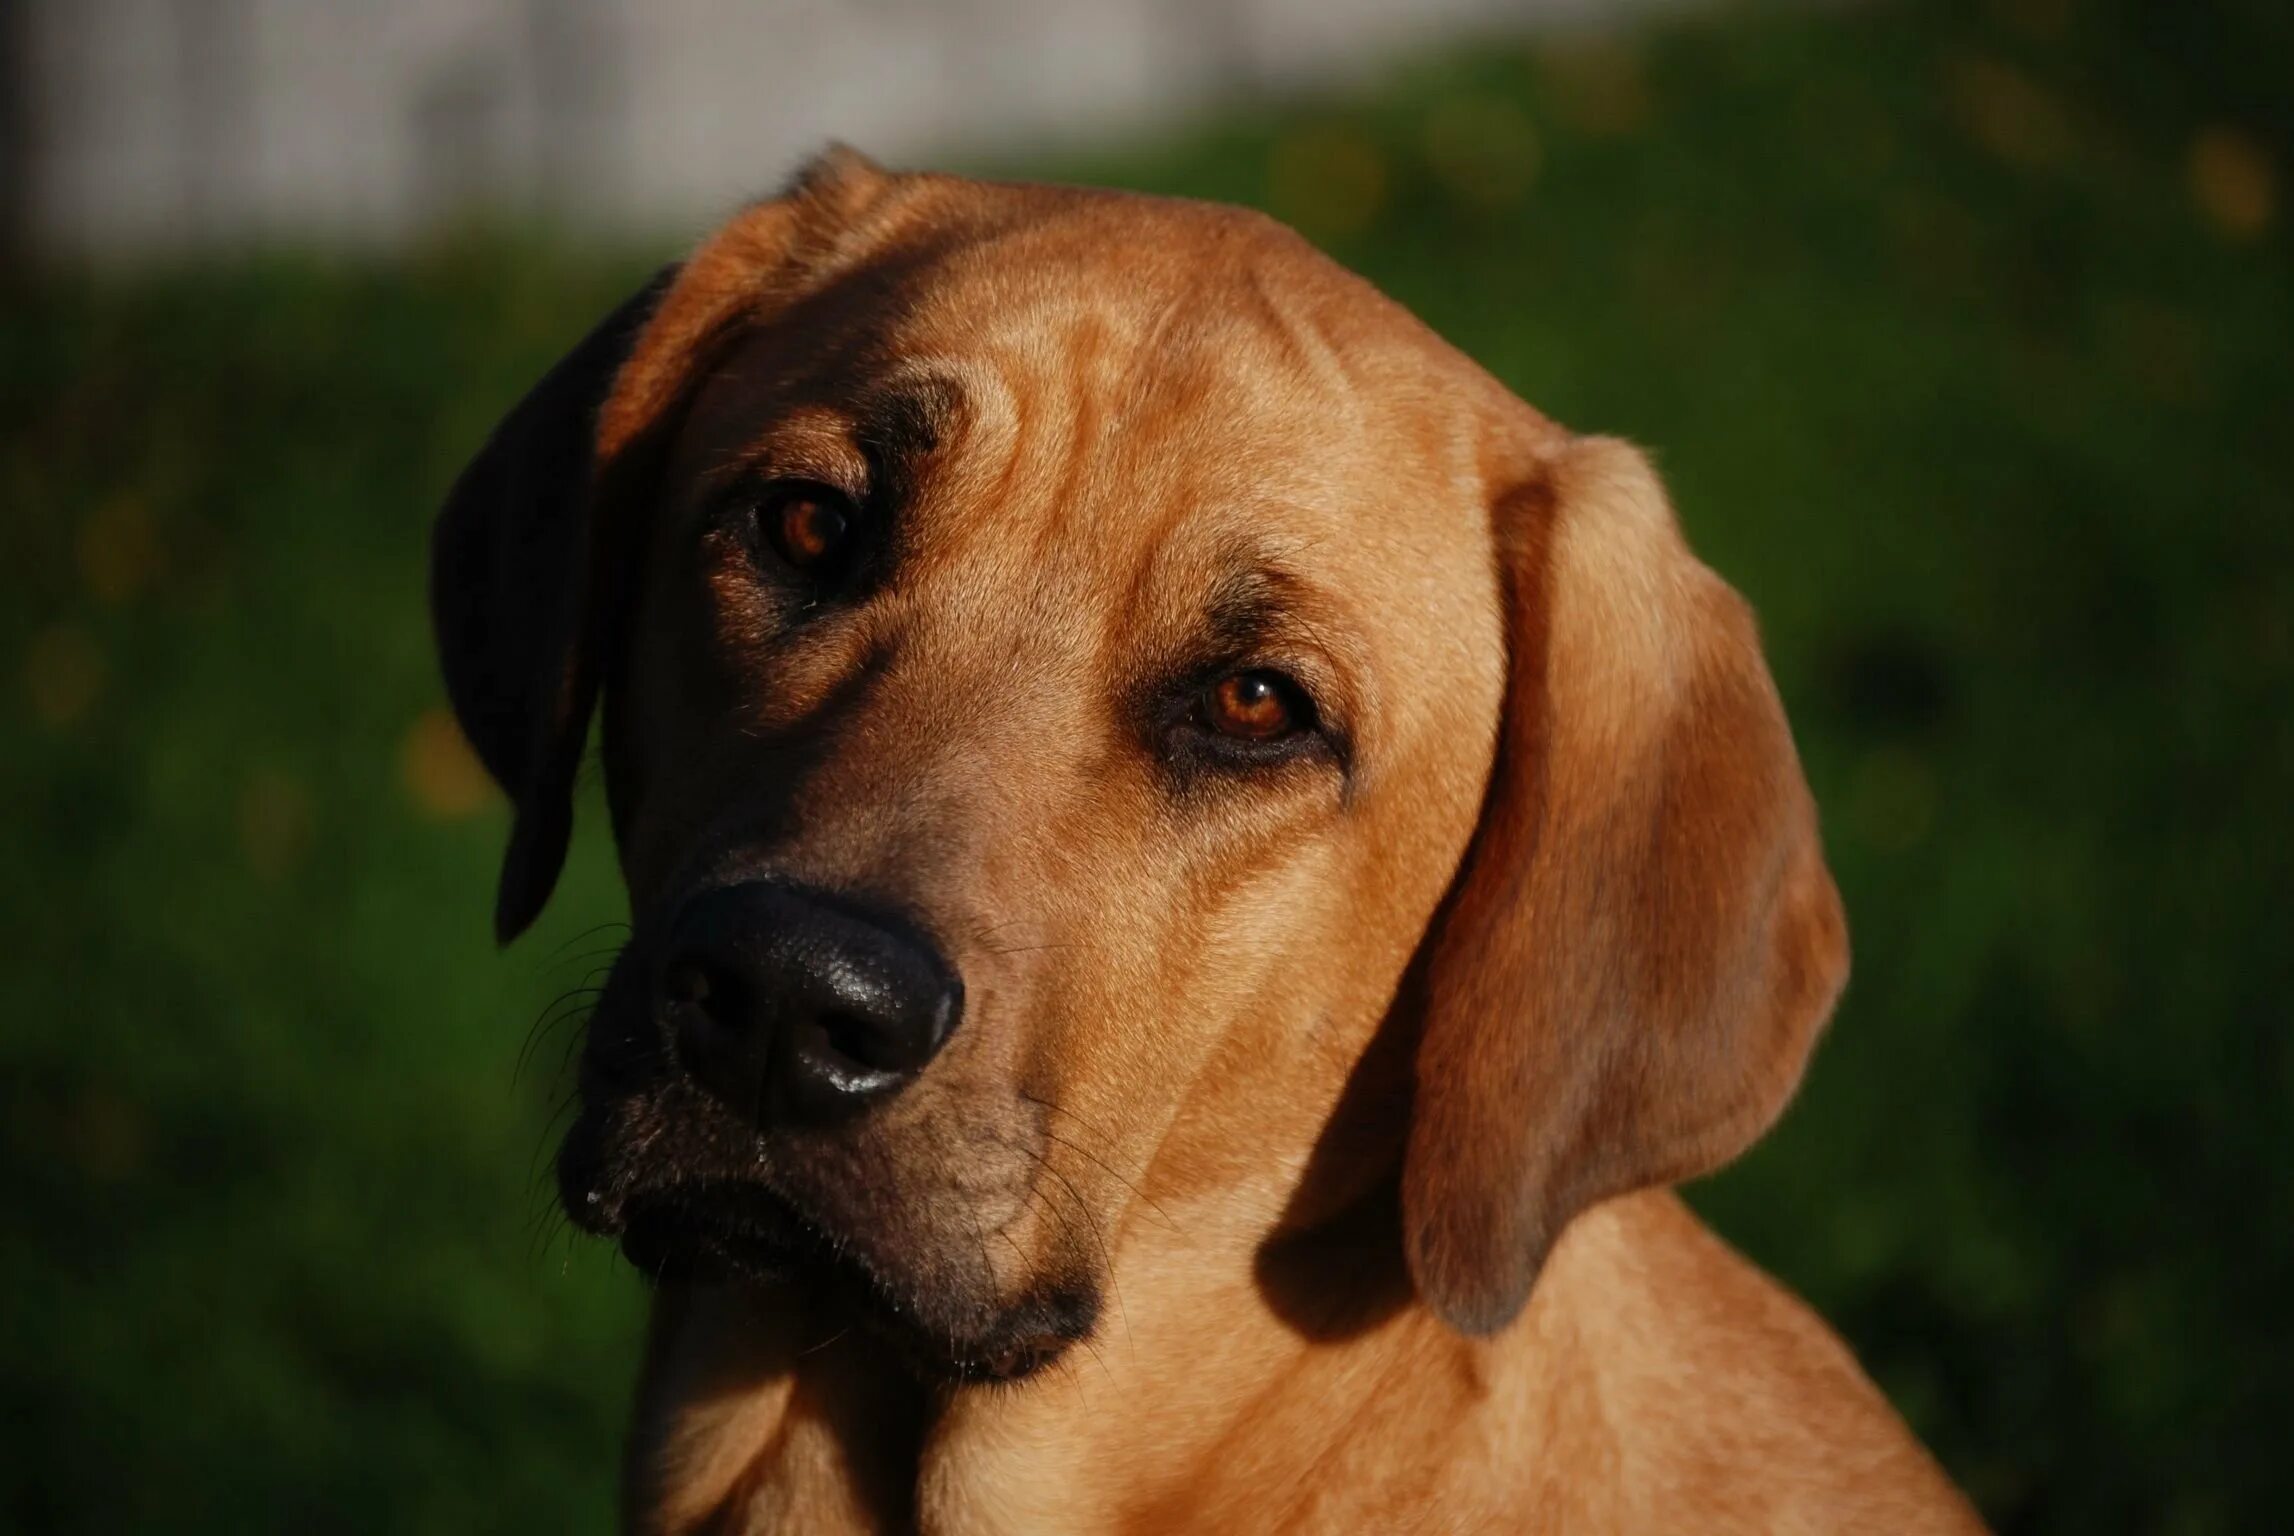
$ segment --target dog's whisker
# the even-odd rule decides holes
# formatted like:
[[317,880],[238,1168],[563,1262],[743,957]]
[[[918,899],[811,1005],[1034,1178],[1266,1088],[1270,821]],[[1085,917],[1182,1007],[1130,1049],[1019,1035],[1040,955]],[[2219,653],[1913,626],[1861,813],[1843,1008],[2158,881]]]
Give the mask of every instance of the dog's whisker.
[[544,958],[544,965],[555,963],[568,950],[603,932],[613,929],[618,929],[626,933],[633,930],[627,921],[612,920],[594,925],[571,936],[562,942]]
[[1083,1116],[1061,1104],[1034,1094],[1023,1087],[1014,1089],[1018,1096],[1052,1113],[1062,1115],[1075,1122],[1077,1126],[1107,1142],[1114,1142],[1116,1138]]
[[1026,918],[1012,918],[976,931],[972,940],[976,944],[984,944],[996,935],[1030,920]]
[[606,988],[587,981],[562,991],[555,997],[549,1007],[549,1011],[553,1011],[564,1003],[602,996]]
[[576,1055],[584,1043],[589,1022],[594,1015],[594,1007],[583,1018],[580,1026],[567,1031],[554,1082],[563,1084],[574,1064]]
[[538,1263],[545,1259],[552,1244],[572,1231],[570,1221],[553,1194],[534,1200],[532,1210],[525,1222],[529,1261]]
[[[1101,1353],[1093,1343],[1088,1335],[1075,1340],[1076,1344],[1091,1357],[1109,1383],[1113,1384],[1115,1380],[1113,1373]],[[1127,1322],[1126,1324],[1127,1348],[1129,1343]],[[1085,1405],[1088,1411],[1088,1398],[1085,1398]]]
[[1028,1268],[1027,1256],[1017,1243],[1003,1227],[997,1227],[995,1235],[1002,1239],[1014,1253],[1018,1268],[1017,1273],[1024,1279]]
[[[602,948],[589,950],[554,961],[542,968],[541,974],[569,966],[590,964],[599,961],[607,961],[598,970],[610,970],[611,964],[627,949],[625,944],[617,944]],[[589,973],[597,974],[597,969]]]
[[574,1002],[591,993],[593,988],[577,987],[559,992],[539,1010],[533,1023],[528,1030],[528,1045],[536,1032],[554,1024],[557,1011],[569,1002]]
[[[971,1229],[975,1250],[981,1263],[983,1275],[987,1277],[992,1288],[994,1269],[986,1248],[985,1240],[976,1213],[965,1210],[966,1223]],[[950,1349],[952,1357],[957,1354],[953,1322],[950,1328]]]
[[[1184,1231],[1166,1210],[1137,1184],[1090,1150],[1059,1135],[1046,1126],[1042,1133],[1049,1139],[1090,1160],[1142,1201],[1175,1233]],[[1018,1093],[1020,1097],[1053,1113],[1063,1114],[1083,1128],[1094,1132],[1111,1143],[1114,1139],[1063,1107],[1020,1089]]]
[[549,1021],[546,1027],[538,1029],[527,1046],[522,1049],[514,1065],[511,1079],[513,1088],[523,1081],[542,1042],[563,1031],[565,1040],[557,1070],[550,1080],[553,1086],[563,1082],[567,1054],[580,1044],[592,1010],[589,1006],[574,1007]]
[[1068,1178],[1040,1155],[1022,1146],[1021,1150],[1043,1171],[1059,1182],[1084,1219],[1100,1251],[1103,1268],[1124,1329],[1127,1350],[1135,1347],[1128,1323],[1127,1311],[1112,1256],[1098,1223],[1089,1206]]
[[560,1095],[544,1125],[534,1152],[529,1160],[528,1177],[530,1183],[540,1183],[546,1160],[552,1158],[552,1151],[570,1118],[579,1108],[578,1094],[566,1093]]
[[587,1014],[594,1006],[595,1000],[603,995],[603,988],[577,987],[560,993],[544,1006],[529,1029],[513,1064],[511,1079],[513,1086],[521,1079],[539,1042],[564,1025],[568,1019]]
[[1055,1200],[1038,1184],[1031,1184],[1024,1194],[1030,1208],[1040,1201],[1043,1208],[1057,1224],[1063,1243],[1071,1237],[1073,1227]]
[[1127,1189],[1150,1210],[1175,1234],[1182,1231],[1179,1225],[1160,1204],[1137,1184],[1091,1151],[1060,1136],[1046,1126],[1042,1132],[1048,1139],[1090,1160]]

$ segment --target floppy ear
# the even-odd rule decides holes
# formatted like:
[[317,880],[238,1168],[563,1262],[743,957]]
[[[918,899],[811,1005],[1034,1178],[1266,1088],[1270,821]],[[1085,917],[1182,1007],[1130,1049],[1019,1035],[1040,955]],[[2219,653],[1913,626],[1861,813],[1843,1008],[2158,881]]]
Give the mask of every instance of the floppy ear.
[[497,899],[495,933],[505,943],[529,924],[553,886],[570,834],[570,789],[586,735],[596,671],[583,655],[597,417],[642,328],[677,273],[670,266],[616,308],[551,369],[501,422],[451,488],[432,530],[431,602],[434,632],[450,702],[478,756],[513,801],[515,820]]
[[657,481],[661,455],[692,389],[732,337],[772,299],[787,297],[789,267],[825,265],[834,234],[870,203],[889,178],[869,160],[839,146],[814,160],[779,198],[749,207],[679,266],[666,267],[579,342],[502,421],[452,487],[432,530],[432,620],[450,701],[478,755],[512,800],[514,821],[497,894],[495,936],[505,943],[531,924],[555,884],[570,838],[572,789],[620,609],[632,593],[648,495]]
[[1511,667],[1497,756],[1475,840],[1425,955],[1425,1008],[1403,1185],[1406,1253],[1422,1298],[1462,1332],[1490,1334],[1517,1316],[1549,1251],[1572,1217],[1604,1198],[1708,1172],[1743,1151],[1782,1112],[1846,975],[1846,936],[1838,896],[1821,857],[1813,806],[1747,607],[1686,549],[1654,473],[1637,450],[1614,440],[1576,439],[1499,506],[1496,521]]

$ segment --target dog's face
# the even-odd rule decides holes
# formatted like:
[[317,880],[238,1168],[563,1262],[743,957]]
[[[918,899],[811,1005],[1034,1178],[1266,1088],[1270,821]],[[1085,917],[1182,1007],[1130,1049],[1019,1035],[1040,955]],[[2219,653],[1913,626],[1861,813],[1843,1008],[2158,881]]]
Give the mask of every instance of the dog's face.
[[[1371,291],[1263,219],[1187,205],[886,175],[847,159],[745,216],[583,345],[495,437],[441,520],[437,599],[450,683],[471,735],[520,804],[500,917],[512,932],[540,905],[564,846],[564,797],[594,691],[603,691],[606,777],[633,928],[588,1029],[579,1117],[560,1158],[568,1210],[657,1272],[698,1264],[783,1275],[850,1300],[938,1371],[1022,1375],[1091,1330],[1116,1255],[1171,1202],[1212,1205],[1244,1251],[1279,1227],[1349,1075],[1399,1006],[1421,1040],[1414,1123],[1364,1152],[1371,1171],[1402,1158],[1409,1254],[1429,1298],[1469,1328],[1510,1317],[1562,1221],[1593,1199],[1710,1164],[1774,1115],[1838,982],[1838,922],[1758,658],[1624,449],[1575,446]],[[1518,1129],[1526,1101],[1559,1092],[1553,1126]],[[1675,1015],[1634,1039],[1616,1019],[1659,1004]],[[1591,863],[1541,893],[1535,863]]]

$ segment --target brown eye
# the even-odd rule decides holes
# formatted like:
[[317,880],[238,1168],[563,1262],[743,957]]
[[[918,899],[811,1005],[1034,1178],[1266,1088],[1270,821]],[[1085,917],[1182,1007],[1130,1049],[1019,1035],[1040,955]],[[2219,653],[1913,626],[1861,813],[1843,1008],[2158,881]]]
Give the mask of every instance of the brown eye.
[[767,504],[763,513],[764,529],[780,556],[800,571],[817,571],[832,564],[845,549],[854,522],[848,503],[831,492],[809,489],[790,492]]
[[1211,686],[1205,705],[1208,726],[1221,735],[1245,741],[1264,742],[1287,736],[1305,728],[1311,722],[1311,708],[1295,684],[1281,673],[1265,670],[1250,670],[1227,675]]

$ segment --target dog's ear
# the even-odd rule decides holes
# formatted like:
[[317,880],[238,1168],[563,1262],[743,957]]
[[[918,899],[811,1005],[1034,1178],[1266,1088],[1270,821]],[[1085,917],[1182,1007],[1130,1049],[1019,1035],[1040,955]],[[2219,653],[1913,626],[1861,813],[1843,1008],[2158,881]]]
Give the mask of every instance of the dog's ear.
[[595,675],[582,652],[598,415],[641,330],[677,274],[667,267],[605,318],[548,372],[495,429],[452,487],[432,530],[431,606],[435,638],[450,701],[481,761],[512,799],[515,819],[495,909],[496,936],[506,942],[532,921],[552,887],[570,835],[571,784],[587,730]]
[[1423,957],[1424,1011],[1403,1186],[1406,1254],[1422,1298],[1461,1331],[1490,1334],[1517,1316],[1548,1253],[1572,1217],[1604,1198],[1708,1172],[1743,1151],[1783,1110],[1846,975],[1844,917],[1819,846],[1813,805],[1746,605],[1687,550],[1656,477],[1637,450],[1614,440],[1574,439],[1499,504],[1495,524],[1510,657],[1506,704],[1480,826]]
[[782,196],[746,209],[679,266],[665,268],[580,341],[501,422],[452,487],[432,531],[431,599],[434,629],[450,701],[479,757],[512,800],[514,820],[496,900],[495,935],[505,943],[527,927],[549,897],[568,848],[573,786],[607,655],[617,640],[620,610],[634,592],[647,504],[684,403],[727,344],[771,302],[789,297],[791,268],[825,266],[839,231],[875,197],[889,177],[866,158],[839,147],[813,162]]

